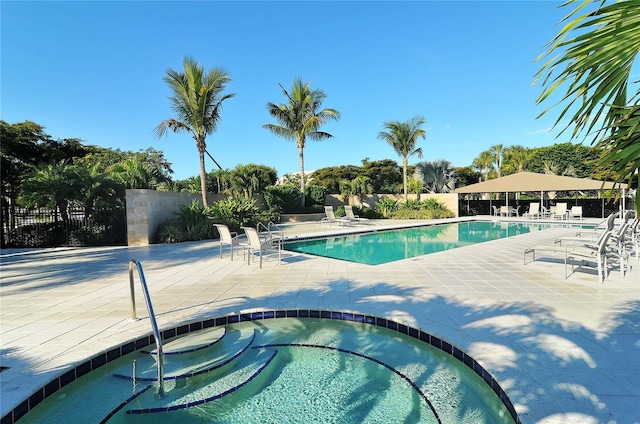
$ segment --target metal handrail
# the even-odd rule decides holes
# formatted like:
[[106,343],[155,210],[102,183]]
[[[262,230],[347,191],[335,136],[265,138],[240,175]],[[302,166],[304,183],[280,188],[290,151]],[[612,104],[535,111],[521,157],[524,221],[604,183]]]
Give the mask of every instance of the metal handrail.
[[134,259],[131,259],[129,265],[129,273],[131,300],[131,305],[132,319],[136,320],[136,318],[134,280],[133,275],[134,266],[137,268],[139,277],[148,311],[156,346],[156,359],[158,374],[158,390],[157,397],[164,397],[164,380],[163,363],[164,359],[162,343],[160,333],[151,301],[146,281],[141,264]]

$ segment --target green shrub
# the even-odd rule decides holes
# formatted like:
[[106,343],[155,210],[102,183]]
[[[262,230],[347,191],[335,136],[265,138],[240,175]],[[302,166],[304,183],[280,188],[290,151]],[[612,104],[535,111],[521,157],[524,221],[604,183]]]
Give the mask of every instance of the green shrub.
[[205,215],[213,222],[225,224],[233,231],[239,231],[241,226],[252,225],[254,218],[260,211],[255,199],[242,196],[236,196],[221,200],[209,206],[205,211]]
[[191,241],[213,238],[214,234],[214,230],[209,220],[205,214],[205,210],[198,201],[194,200],[190,205],[179,205],[179,212],[176,213],[177,217],[177,223],[183,228],[186,239]]
[[380,214],[384,218],[391,218],[394,213],[398,208],[398,201],[394,199],[390,198],[384,198],[375,204],[375,208]]
[[176,243],[186,241],[187,237],[185,231],[180,223],[178,223],[176,219],[167,221],[160,226],[158,238],[160,243]]
[[325,187],[317,185],[309,185],[305,187],[305,206],[312,207],[318,205],[324,206],[325,199],[328,191]]
[[294,210],[299,207],[301,196],[300,188],[292,184],[286,184],[277,186],[275,185],[269,186],[265,188],[264,195],[265,201],[269,209],[282,213],[282,212]]

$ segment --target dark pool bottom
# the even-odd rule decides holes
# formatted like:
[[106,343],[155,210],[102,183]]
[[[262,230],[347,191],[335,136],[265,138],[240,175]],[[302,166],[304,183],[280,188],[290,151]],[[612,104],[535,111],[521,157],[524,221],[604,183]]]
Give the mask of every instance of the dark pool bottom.
[[[512,404],[506,394],[492,376],[485,370],[472,358],[456,347],[445,341],[422,331],[387,319],[369,315],[347,312],[304,309],[306,310],[285,310],[267,311],[227,316],[209,319],[169,329],[162,332],[163,339],[167,339],[204,329],[246,322],[254,322],[259,326],[261,320],[266,320],[278,318],[315,318],[344,321],[367,324],[400,333],[421,341],[454,358],[482,379],[504,405],[514,422],[519,423],[520,421]],[[64,374],[39,390],[16,409],[2,419],[2,423],[15,422],[44,399],[50,396],[60,388],[65,386],[80,377],[120,357],[153,344],[153,337],[149,335],[103,353],[89,360]],[[327,348],[327,346],[314,344],[314,346]],[[392,367],[386,366],[393,371]]]

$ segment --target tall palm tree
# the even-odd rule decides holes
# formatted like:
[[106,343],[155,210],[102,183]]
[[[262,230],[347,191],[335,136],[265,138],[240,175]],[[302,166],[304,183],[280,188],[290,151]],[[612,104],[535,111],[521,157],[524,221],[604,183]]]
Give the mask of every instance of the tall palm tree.
[[200,171],[200,180],[203,205],[207,207],[206,175],[204,157],[206,150],[206,136],[215,132],[219,121],[223,102],[236,94],[222,94],[230,78],[226,71],[221,68],[215,68],[205,73],[205,69],[192,58],[186,57],[183,62],[184,72],[178,72],[172,69],[168,70],[164,80],[170,87],[173,93],[170,99],[176,118],[164,120],[154,129],[158,138],[163,137],[168,129],[176,133],[187,132],[193,136],[199,153]]
[[501,176],[502,157],[503,155],[503,145],[501,144],[497,144],[490,147],[490,151],[493,157],[493,160],[496,165],[497,171],[497,177],[500,178]]
[[378,137],[391,145],[398,155],[402,156],[403,160],[403,189],[405,202],[408,196],[407,177],[408,157],[412,155],[417,154],[420,159],[424,156],[421,148],[416,148],[419,137],[426,138],[426,130],[420,128],[426,121],[422,116],[416,116],[406,122],[392,121],[385,122],[384,126],[387,131],[383,131],[379,132]]
[[330,120],[338,120],[341,116],[337,110],[331,108],[321,109],[323,101],[327,95],[320,89],[310,89],[310,82],[303,82],[300,77],[294,79],[290,92],[280,84],[279,85],[288,102],[278,105],[270,102],[266,103],[268,111],[278,122],[278,124],[266,124],[262,127],[269,130],[275,135],[295,141],[297,146],[299,155],[300,171],[301,207],[305,204],[304,150],[306,139],[321,141],[333,137],[330,133],[320,131],[321,126]]
[[473,160],[473,166],[480,170],[480,171],[484,173],[484,181],[488,180],[490,170],[492,170],[494,161],[491,151],[487,150],[480,153],[478,157]]
[[514,172],[516,173],[523,172],[526,164],[530,160],[531,156],[531,151],[521,145],[513,145],[515,146],[508,147],[504,149],[504,158],[503,162],[507,171],[510,173]]
[[[616,174],[616,181],[628,180],[630,184],[635,177],[640,181],[640,89],[630,96],[628,92],[632,68],[640,52],[640,2],[628,0],[608,3],[570,0],[562,6],[577,5],[564,19],[564,24],[558,35],[549,43],[548,50],[536,60],[546,60],[536,76],[543,79],[543,90],[537,101],[542,104],[558,87],[567,87],[560,103],[565,103],[554,125],[569,118],[568,123],[561,133],[573,125],[572,139],[584,133],[585,137],[593,135],[592,143],[608,151],[601,159],[600,166],[609,166]],[[595,10],[582,11],[592,4],[597,4]],[[636,209],[640,210],[640,196],[636,196]],[[553,108],[555,104],[541,112],[540,117]]]

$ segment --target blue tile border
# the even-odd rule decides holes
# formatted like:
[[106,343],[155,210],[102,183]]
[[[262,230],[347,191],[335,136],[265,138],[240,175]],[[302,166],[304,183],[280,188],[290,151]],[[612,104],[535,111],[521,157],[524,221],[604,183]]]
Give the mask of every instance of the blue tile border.
[[[282,318],[315,318],[348,321],[379,326],[402,333],[433,346],[452,356],[480,376],[504,404],[516,424],[522,424],[514,406],[495,378],[476,361],[462,350],[451,344],[418,328],[414,328],[385,318],[351,312],[313,309],[288,309],[284,310],[268,310],[259,312],[236,314],[206,319],[176,326],[162,331],[163,339],[210,327],[222,326],[243,321],[257,321],[265,319]],[[12,424],[16,422],[42,401],[66,385],[109,362],[132,352],[154,344],[154,337],[150,334],[135,339],[96,355],[72,368],[39,389],[1,419],[0,424]]]

